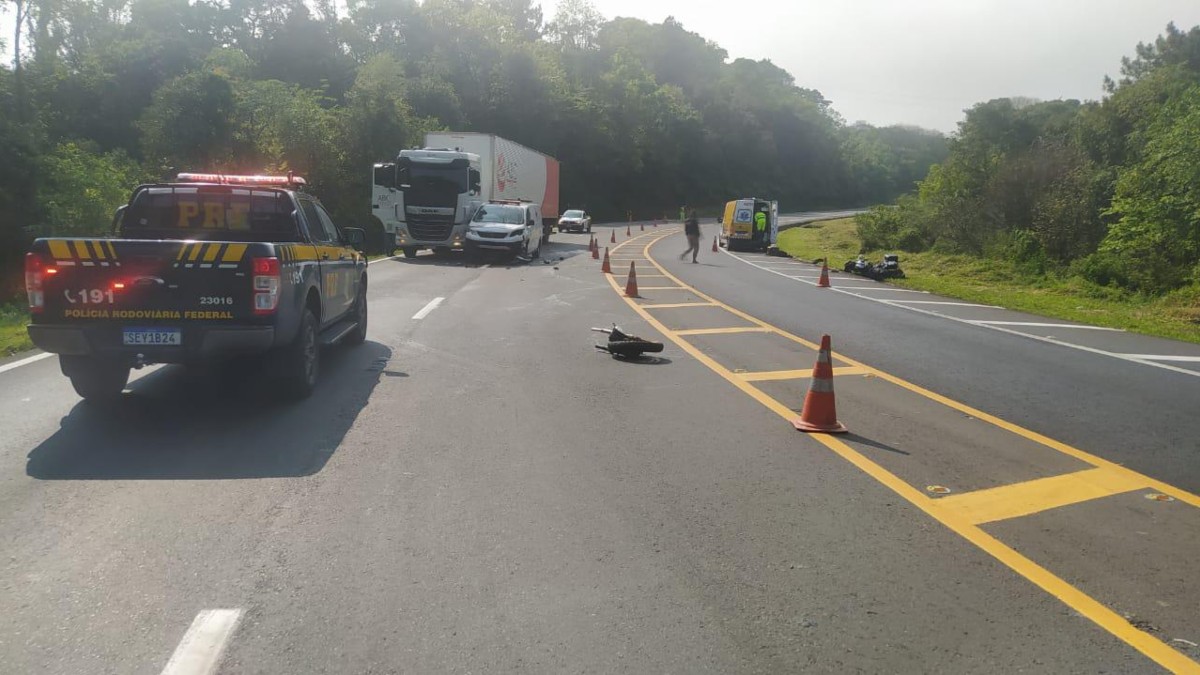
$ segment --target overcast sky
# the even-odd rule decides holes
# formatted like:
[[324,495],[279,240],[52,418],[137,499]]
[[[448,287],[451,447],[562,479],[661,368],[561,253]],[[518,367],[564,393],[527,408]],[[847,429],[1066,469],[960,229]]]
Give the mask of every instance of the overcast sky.
[[[820,90],[849,122],[862,120],[879,125],[909,123],[952,132],[964,109],[977,102],[1004,96],[1099,99],[1104,74],[1117,75],[1121,56],[1131,55],[1138,41],[1152,41],[1171,20],[1185,30],[1200,23],[1200,0],[741,0],[717,2],[710,0],[592,0],[605,17],[630,16],[657,23],[672,15],[686,28],[720,44],[732,57],[767,58],[792,73],[799,85]],[[0,35],[11,41],[12,13],[0,13]],[[559,0],[541,0],[548,21]]]
[[[864,120],[873,124],[909,123],[952,132],[965,109],[980,101],[1009,96],[1098,99],[1104,74],[1117,75],[1121,56],[1133,54],[1136,43],[1152,41],[1173,20],[1182,30],[1200,24],[1200,0],[737,0],[728,3],[705,0],[592,0],[605,17],[630,16],[657,23],[672,15],[686,28],[720,44],[734,58],[768,59],[791,72],[799,85],[820,90],[849,122]],[[545,18],[551,19],[558,0],[542,0]]]

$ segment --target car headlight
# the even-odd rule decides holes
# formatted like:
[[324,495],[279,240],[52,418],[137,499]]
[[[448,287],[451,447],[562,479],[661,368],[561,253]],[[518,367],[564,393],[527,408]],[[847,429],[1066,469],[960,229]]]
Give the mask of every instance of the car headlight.
[[524,228],[511,231],[509,237],[523,237],[525,233],[525,229]]

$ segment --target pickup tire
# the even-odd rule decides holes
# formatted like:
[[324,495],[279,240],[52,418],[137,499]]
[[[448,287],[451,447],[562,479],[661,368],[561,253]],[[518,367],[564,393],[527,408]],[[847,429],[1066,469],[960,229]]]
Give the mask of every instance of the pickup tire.
[[60,356],[61,369],[69,378],[77,394],[87,401],[99,403],[110,403],[118,400],[128,381],[130,366],[90,357]]
[[319,374],[320,358],[320,349],[317,320],[311,309],[306,308],[303,312],[297,334],[291,344],[284,347],[280,364],[284,391],[288,397],[295,399],[307,398],[315,388]]
[[366,293],[366,280],[365,277],[360,281],[358,294],[352,312],[357,324],[356,328],[349,333],[344,339],[346,345],[355,346],[360,345],[364,343],[366,339],[368,318],[368,307]]
[[404,256],[411,259],[417,257],[419,251],[419,247],[404,247],[401,249]]

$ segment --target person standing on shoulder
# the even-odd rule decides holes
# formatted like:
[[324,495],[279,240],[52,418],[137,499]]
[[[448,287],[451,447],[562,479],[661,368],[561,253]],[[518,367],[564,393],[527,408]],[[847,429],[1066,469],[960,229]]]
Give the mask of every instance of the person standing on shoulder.
[[685,252],[680,255],[680,260],[684,260],[689,253],[691,253],[693,263],[698,263],[698,255],[700,248],[700,240],[701,236],[698,219],[694,209],[688,213],[684,223],[684,230],[688,243],[689,247]]

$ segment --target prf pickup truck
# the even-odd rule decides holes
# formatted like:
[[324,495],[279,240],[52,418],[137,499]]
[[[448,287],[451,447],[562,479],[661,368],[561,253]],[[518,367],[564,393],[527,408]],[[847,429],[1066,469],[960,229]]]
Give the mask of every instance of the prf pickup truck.
[[30,338],[41,349],[59,355],[62,373],[70,378],[76,392],[86,400],[113,400],[121,395],[132,368],[154,363],[205,365],[243,355],[264,355],[287,395],[301,398],[311,393],[318,379],[321,346],[342,342],[358,345],[365,340],[367,324],[367,261],[359,251],[365,238],[363,230],[337,227],[319,202],[304,191],[304,180],[294,176],[233,176],[218,174],[180,174],[175,182],[139,185],[113,219],[116,238],[45,238],[36,240],[26,257],[25,277],[31,315]]

